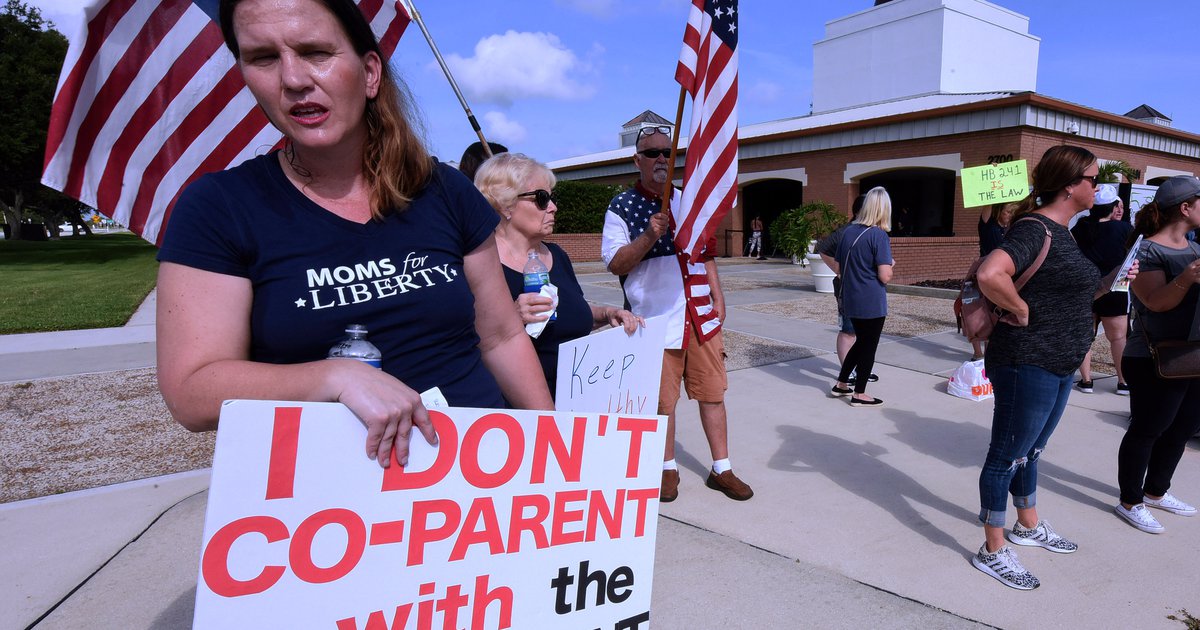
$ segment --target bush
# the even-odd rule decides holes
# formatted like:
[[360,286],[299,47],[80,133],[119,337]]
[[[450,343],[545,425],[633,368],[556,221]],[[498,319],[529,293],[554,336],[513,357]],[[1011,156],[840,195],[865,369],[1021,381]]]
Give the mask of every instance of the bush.
[[558,199],[554,231],[561,234],[578,233],[601,233],[603,226],[605,212],[612,198],[623,191],[623,187],[615,185],[604,185],[585,182],[559,180],[554,188]]

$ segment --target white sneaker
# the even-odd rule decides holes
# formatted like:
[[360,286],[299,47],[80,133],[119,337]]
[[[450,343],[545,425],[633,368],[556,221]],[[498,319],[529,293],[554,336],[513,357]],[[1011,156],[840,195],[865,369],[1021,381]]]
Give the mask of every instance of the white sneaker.
[[1159,499],[1153,499],[1148,496],[1144,496],[1143,500],[1145,505],[1183,516],[1193,516],[1197,514],[1197,508],[1182,501],[1170,493],[1166,493]]
[[1006,533],[1008,540],[1015,544],[1025,546],[1039,546],[1056,553],[1072,553],[1078,549],[1078,545],[1058,535],[1045,520],[1040,520],[1034,528],[1026,528],[1018,522],[1014,524],[1014,528]]
[[1114,510],[1116,514],[1138,529],[1145,532],[1155,534],[1163,533],[1165,529],[1149,511],[1144,504],[1133,505],[1131,509],[1127,509],[1122,505],[1118,503]]
[[1040,587],[1040,581],[1022,566],[1013,550],[1008,546],[1004,546],[993,553],[987,553],[986,542],[972,559],[972,564],[981,571],[993,577],[1005,585],[1018,590],[1031,590]]

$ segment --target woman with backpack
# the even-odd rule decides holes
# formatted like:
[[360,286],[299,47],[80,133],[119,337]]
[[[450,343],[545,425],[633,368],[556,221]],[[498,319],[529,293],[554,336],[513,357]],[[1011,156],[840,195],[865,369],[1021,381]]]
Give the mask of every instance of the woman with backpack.
[[[1030,194],[1022,201],[1002,244],[983,261],[976,274],[982,294],[1011,315],[998,322],[990,337],[985,356],[986,372],[993,386],[995,404],[989,449],[979,479],[981,518],[986,540],[972,561],[978,569],[1010,587],[1026,591],[1039,587],[1040,581],[1021,565],[1013,549],[1005,544],[1006,509],[1010,493],[1018,518],[1006,539],[1015,545],[1041,547],[1056,553],[1073,553],[1078,546],[1059,535],[1039,516],[1036,504],[1037,463],[1065,408],[1075,371],[1092,343],[1091,303],[1102,291],[1099,269],[1082,254],[1066,227],[1073,216],[1093,206],[1098,165],[1095,155],[1081,147],[1062,145],[1047,150],[1033,171]],[[1048,238],[1049,244],[1042,264],[1018,292],[1013,280],[1037,261]]]
[[1188,439],[1200,430],[1200,377],[1168,379],[1161,377],[1150,349],[1159,341],[1189,339],[1200,293],[1200,245],[1185,238],[1188,232],[1200,226],[1200,180],[1193,176],[1174,176],[1159,186],[1153,202],[1142,207],[1138,214],[1133,237],[1144,236],[1138,257],[1143,269],[1131,285],[1135,317],[1123,360],[1124,374],[1129,378],[1131,421],[1118,451],[1118,480],[1121,499],[1114,512],[1136,528],[1149,533],[1162,533],[1164,529],[1147,506],[1182,516],[1194,516],[1198,509],[1169,494],[1173,474],[1184,453]]

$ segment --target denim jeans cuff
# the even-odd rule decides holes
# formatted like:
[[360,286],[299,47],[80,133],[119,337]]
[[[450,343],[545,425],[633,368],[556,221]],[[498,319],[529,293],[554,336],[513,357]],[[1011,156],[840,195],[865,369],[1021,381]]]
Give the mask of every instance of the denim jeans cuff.
[[1013,496],[1013,503],[1015,508],[1022,509],[1031,508],[1036,506],[1036,492],[1024,497]]
[[979,519],[985,525],[1004,529],[1006,520],[1006,511],[1002,510],[998,511],[985,509],[980,510]]

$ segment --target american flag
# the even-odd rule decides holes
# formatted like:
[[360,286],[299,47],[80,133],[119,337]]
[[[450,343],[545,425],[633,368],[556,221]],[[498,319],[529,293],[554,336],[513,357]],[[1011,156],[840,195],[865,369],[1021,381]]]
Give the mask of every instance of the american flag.
[[737,189],[737,50],[737,0],[693,0],[675,78],[693,98],[681,207],[687,213],[676,229],[675,245],[679,251],[688,253],[691,261],[696,262],[707,242],[736,201]]
[[[173,205],[183,188],[203,174],[229,168],[280,143],[281,134],[269,123],[242,80],[231,53],[225,48],[218,22],[218,0],[99,0],[85,10],[85,31],[72,38],[52,107],[42,182],[93,207],[152,243],[159,243]],[[385,57],[391,56],[410,18],[404,6],[394,0],[359,0],[358,5],[378,38]]]

